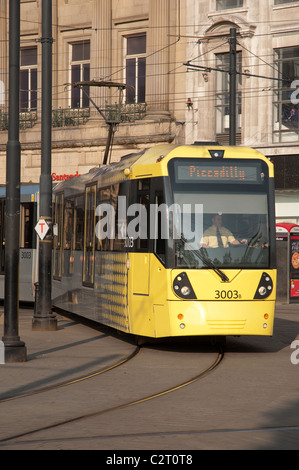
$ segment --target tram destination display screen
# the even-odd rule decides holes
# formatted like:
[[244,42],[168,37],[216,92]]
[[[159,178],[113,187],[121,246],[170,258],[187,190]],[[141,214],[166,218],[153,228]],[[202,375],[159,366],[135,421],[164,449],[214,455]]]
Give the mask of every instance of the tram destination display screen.
[[177,160],[175,163],[175,175],[176,183],[225,183],[232,184],[236,183],[259,184],[264,184],[265,174],[262,168],[262,162],[258,161],[220,160],[222,161],[192,160],[187,160]]

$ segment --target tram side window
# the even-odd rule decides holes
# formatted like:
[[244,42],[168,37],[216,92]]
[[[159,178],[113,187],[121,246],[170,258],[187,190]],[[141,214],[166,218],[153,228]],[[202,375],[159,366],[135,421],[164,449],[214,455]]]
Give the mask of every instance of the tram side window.
[[[137,247],[141,250],[147,250],[149,246],[149,232],[150,210],[150,179],[140,180],[138,183],[138,200],[139,204],[144,207],[146,216],[146,221],[144,219],[144,223],[146,222],[146,230],[142,230],[141,237],[137,241]],[[143,223],[143,220],[140,221]],[[146,238],[142,237],[146,236]]]
[[[125,251],[125,242],[127,219],[126,221],[127,201],[126,197],[128,190],[126,183],[118,183],[102,189],[98,193],[98,206],[102,205],[101,209],[97,215],[96,224],[97,249],[101,251],[109,251],[120,252]],[[119,197],[122,197],[121,206],[120,205]]]
[[102,211],[102,218],[97,220],[98,227],[101,227],[101,230],[97,230],[97,250],[102,251],[110,251],[110,239],[108,233],[109,232],[108,221],[109,214],[104,210],[106,203],[109,207],[111,203],[111,187],[101,188],[98,193],[98,204],[102,206],[103,210]]
[[74,248],[74,235],[75,235],[73,231],[74,223],[74,214],[73,201],[69,200],[65,200],[64,217],[64,231],[63,229],[64,237],[64,241],[63,246],[65,250],[73,250]]
[[[118,193],[118,198],[117,203],[115,207],[115,224],[116,230],[114,243],[113,250],[117,252],[125,252],[127,248],[128,241],[126,240],[127,230],[127,206],[129,202],[127,197],[129,193],[131,182],[123,182],[119,184]],[[119,204],[121,200],[121,205]]]
[[84,196],[82,195],[83,196],[78,196],[75,198],[74,207],[74,244],[75,250],[81,251],[83,250],[84,230]]
[[147,251],[149,247],[149,232],[150,210],[150,179],[141,179],[136,182],[137,188],[132,185],[131,200],[131,206],[128,211],[128,237],[133,239],[131,247],[132,245],[138,251]]
[[155,215],[155,222],[156,226],[157,234],[154,241],[154,251],[160,260],[165,264],[166,254],[166,249],[165,236],[164,232],[166,227],[164,227],[166,219],[166,215],[163,209],[165,203],[164,196],[162,192],[157,192],[155,196],[155,207],[157,211]]
[[110,243],[110,249],[113,251],[120,251],[124,241],[119,239],[118,226],[118,214],[119,210],[118,203],[118,199],[120,192],[120,184],[116,184],[111,186],[111,204],[113,208],[115,216],[114,225],[114,239],[113,237]]
[[84,243],[83,270],[83,284],[87,286],[92,287],[94,283],[95,255],[95,223],[96,201],[96,185],[86,187],[85,200],[85,220]]

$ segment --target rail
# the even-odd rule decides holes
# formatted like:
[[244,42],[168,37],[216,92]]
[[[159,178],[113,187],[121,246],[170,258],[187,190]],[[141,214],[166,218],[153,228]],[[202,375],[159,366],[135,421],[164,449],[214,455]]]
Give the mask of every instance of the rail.
[[[19,113],[19,128],[24,130],[25,129],[32,128],[35,124],[37,120],[37,111],[23,111]],[[9,118],[9,113],[5,111],[0,110],[0,131],[4,131],[8,130]]]
[[52,125],[54,128],[61,127],[70,127],[85,124],[90,116],[90,108],[69,108],[65,109],[59,108],[52,111]]
[[111,105],[106,104],[103,111],[108,121],[129,122],[133,122],[138,120],[142,120],[145,116],[147,107],[146,103],[142,103],[124,104],[120,105],[116,103],[117,104]]

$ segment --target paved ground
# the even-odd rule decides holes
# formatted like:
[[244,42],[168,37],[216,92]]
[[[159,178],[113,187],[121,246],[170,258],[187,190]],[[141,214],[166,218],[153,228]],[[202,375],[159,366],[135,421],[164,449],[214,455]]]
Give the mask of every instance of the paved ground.
[[[20,336],[27,346],[27,362],[0,365],[0,449],[101,449],[113,455],[112,450],[153,450],[168,451],[214,449],[299,449],[299,306],[279,304],[276,310],[275,334],[273,338],[228,338],[224,360],[218,369],[202,380],[164,396],[134,406],[113,410],[103,414],[99,412],[159,391],[187,380],[215,361],[216,354],[212,349],[186,344],[147,346],[131,361],[103,375],[98,375],[86,381],[38,394],[11,400],[7,397],[26,393],[100,371],[123,359],[136,350],[134,342],[115,335],[105,328],[95,329],[65,317],[58,316],[58,330],[54,332],[34,332],[31,327],[33,311],[20,309]],[[90,413],[90,418],[70,420]],[[48,427],[34,434],[25,434],[31,431]],[[8,441],[4,440],[19,434],[23,435]]]

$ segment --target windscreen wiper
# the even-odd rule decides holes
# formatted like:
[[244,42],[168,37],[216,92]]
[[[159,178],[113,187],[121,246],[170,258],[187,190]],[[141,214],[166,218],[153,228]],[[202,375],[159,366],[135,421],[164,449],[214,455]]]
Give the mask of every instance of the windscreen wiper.
[[248,242],[248,246],[253,246],[254,243],[259,243],[260,239],[261,239],[263,234],[261,228],[261,224],[260,224],[257,231],[251,238]]
[[187,240],[181,235],[181,240],[190,247],[190,251],[204,263],[208,268],[213,269],[216,274],[220,277],[222,281],[227,282],[229,282],[229,278],[220,269],[215,266],[211,260],[202,253],[199,251],[203,249],[202,248],[199,250],[195,250]]

